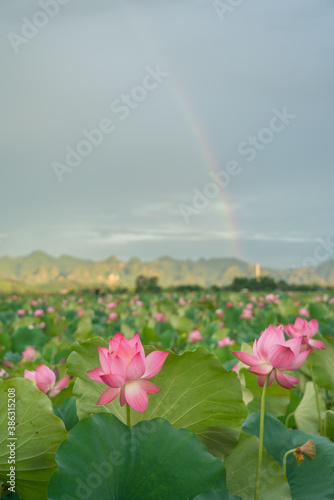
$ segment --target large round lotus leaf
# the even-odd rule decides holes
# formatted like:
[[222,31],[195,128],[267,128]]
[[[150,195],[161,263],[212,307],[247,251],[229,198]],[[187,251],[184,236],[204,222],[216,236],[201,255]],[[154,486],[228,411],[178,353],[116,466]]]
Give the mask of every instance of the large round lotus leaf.
[[45,500],[47,487],[49,479],[56,468],[55,455],[60,443],[66,438],[66,432],[62,420],[54,415],[50,399],[38,389],[32,381],[21,378],[15,378],[0,382],[0,405],[1,411],[0,434],[0,479],[7,483],[10,464],[8,464],[9,450],[7,409],[12,402],[8,400],[9,396],[8,389],[15,388],[15,417],[16,427],[15,434],[16,440],[15,459],[16,489],[20,497],[25,500]]
[[[239,442],[230,455],[225,460],[225,464],[227,476],[227,483],[229,491],[234,495],[238,496],[243,500],[253,500],[254,496],[259,441],[256,436],[252,436],[242,433]],[[291,495],[288,483],[281,467],[275,461],[275,460],[264,451],[263,455],[261,473],[260,491],[259,500],[291,500]]]
[[160,418],[141,422],[130,428],[118,420],[113,414],[97,414],[83,420],[69,432],[67,439],[62,443],[57,453],[57,461],[59,468],[52,476],[48,490],[48,500],[76,500],[80,499],[95,500],[180,500],[191,499],[198,494],[210,490],[226,490],[225,470],[221,461],[209,454],[206,448],[198,440],[192,432],[182,429],[176,430],[165,420]]
[[[131,419],[133,423],[157,417],[165,418],[176,428],[184,428],[192,430],[207,447],[211,453],[222,458],[230,453],[238,440],[243,419],[247,416],[247,410],[242,399],[240,381],[235,373],[226,371],[218,359],[203,347],[199,347],[194,351],[187,351],[180,355],[170,352],[161,370],[152,380],[162,391],[149,397],[149,405],[144,415],[131,410]],[[79,419],[98,412],[106,412],[114,414],[122,421],[126,422],[125,409],[120,407],[119,397],[109,404],[101,406],[95,405],[106,386],[91,380],[87,375],[87,371],[100,365],[98,354],[97,345],[108,346],[107,340],[97,337],[80,344],[74,344],[73,348],[74,352],[68,357],[68,372],[78,377],[74,387],[74,393],[77,397],[77,407]]]
[[[310,439],[314,441],[316,449],[316,455],[314,461],[309,461],[306,457],[299,467],[292,453],[288,458],[287,463],[287,476],[289,483],[293,500],[317,499],[318,500],[332,500],[334,497],[334,482],[333,478],[334,464],[334,444],[328,439],[300,430],[289,430],[277,419],[266,413],[264,427],[264,445],[268,453],[281,465],[285,452],[302,445]],[[244,423],[243,429],[248,433],[258,435],[259,431],[259,412],[250,415]]]
[[47,343],[49,339],[43,332],[40,328],[33,328],[31,329],[27,327],[22,327],[15,331],[12,337],[12,347],[13,351],[21,353],[29,346],[35,347],[39,350]]

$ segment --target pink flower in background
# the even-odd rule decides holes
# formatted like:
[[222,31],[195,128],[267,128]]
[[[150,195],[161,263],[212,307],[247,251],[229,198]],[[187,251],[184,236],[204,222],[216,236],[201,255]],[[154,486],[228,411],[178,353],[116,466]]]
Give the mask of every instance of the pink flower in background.
[[3,377],[8,377],[8,373],[3,369],[1,367],[0,372],[0,378]]
[[264,307],[264,303],[262,302],[258,302],[257,306],[260,308],[263,308]]
[[204,339],[204,338],[198,330],[195,330],[189,333],[189,341],[192,341],[190,342],[195,343]]
[[233,304],[231,302],[227,302],[225,306],[227,309],[233,308]]
[[46,324],[44,321],[39,324],[39,328],[43,330],[46,328]]
[[322,300],[325,302],[329,301],[328,300],[328,296],[329,298],[328,294],[324,294]]
[[13,295],[12,298],[13,301],[15,301],[19,298],[18,297],[17,295]]
[[78,298],[77,302],[78,304],[82,304],[84,301],[85,300],[81,297],[79,298]]
[[193,299],[191,298],[188,299],[188,304],[192,304],[193,303]]
[[252,296],[250,299],[251,302],[257,302],[257,300],[255,296]]
[[127,403],[136,411],[144,413],[148,404],[148,394],[153,394],[160,392],[160,388],[148,380],[157,374],[161,369],[169,353],[158,351],[153,351],[145,357],[144,349],[138,333],[130,340],[125,339],[120,333],[116,333],[116,335],[110,340],[109,349],[98,347],[99,355],[101,366],[87,372],[89,377],[95,381],[109,386],[102,394],[97,403],[99,405],[103,405],[113,401],[120,393],[120,403],[122,407]]
[[31,299],[30,304],[35,307],[38,306],[38,302],[36,300],[32,300]]
[[156,321],[159,322],[165,322],[166,320],[164,314],[162,312],[158,312],[154,314],[156,315],[154,316]]
[[65,298],[62,302],[62,305],[64,308],[67,304],[68,302]]
[[109,309],[114,309],[116,307],[115,303],[111,302],[106,305],[106,309],[111,310]]
[[247,309],[252,310],[254,307],[255,306],[251,303],[248,303],[246,306]]
[[299,381],[294,377],[284,374],[283,371],[294,371],[301,367],[312,350],[300,351],[302,341],[301,337],[292,339],[286,341],[283,332],[283,327],[275,327],[271,325],[263,331],[259,339],[255,340],[253,346],[253,355],[238,351],[233,353],[239,360],[251,367],[248,371],[257,375],[257,382],[262,388],[267,375],[270,374],[268,386],[272,383],[275,377],[277,381],[282,387],[289,388],[294,388]]
[[122,301],[122,299],[117,299],[116,302],[116,304],[120,304]]
[[53,306],[49,306],[47,309],[47,312],[50,313],[54,313],[55,312],[55,308]]
[[219,328],[222,329],[226,326],[225,325],[224,321],[221,321],[219,325]]
[[44,316],[44,310],[42,309],[36,309],[34,312],[34,317],[40,317]]
[[25,315],[25,311],[23,309],[19,309],[17,312],[17,315],[22,317],[23,316]]
[[186,302],[184,298],[182,297],[180,297],[178,301],[179,305],[183,305],[182,306],[186,305]]
[[319,295],[315,297],[315,301],[319,303],[320,301],[321,303],[321,298]]
[[100,296],[97,300],[98,305],[99,304],[102,304],[103,302],[103,298],[101,297]]
[[136,303],[137,306],[142,307],[143,306],[143,302],[139,300],[137,300]]
[[249,320],[253,318],[252,311],[250,309],[244,308],[240,316],[241,319]]
[[275,295],[271,293],[271,294],[266,295],[265,300],[265,301],[269,303],[269,302],[273,302],[275,299]]
[[71,377],[67,375],[60,380],[56,384],[56,375],[50,368],[43,364],[39,364],[35,371],[24,370],[24,377],[31,380],[35,382],[37,386],[43,393],[48,394],[51,398],[57,396],[62,389],[66,387]]
[[329,299],[329,304],[334,304],[334,298],[330,298],[332,299]]
[[27,347],[22,353],[22,359],[24,359],[29,362],[31,362],[37,359],[39,356],[36,352],[34,348],[35,347]]
[[298,317],[295,321],[294,325],[290,324],[284,326],[284,330],[290,338],[302,338],[301,352],[308,349],[325,349],[326,347],[322,341],[318,340],[313,340],[312,338],[318,331],[318,321],[314,319],[310,320],[309,322],[305,319]]
[[217,346],[220,347],[225,347],[230,345],[234,345],[235,343],[235,341],[230,339],[228,336],[224,338],[223,337],[220,341],[219,339]]
[[217,309],[216,312],[217,317],[221,319],[224,317],[224,313],[221,309]]
[[8,368],[11,369],[9,368],[13,368],[14,364],[13,362],[7,360],[3,360],[3,364]]
[[85,312],[85,310],[83,309],[80,310],[79,311],[78,309],[77,314],[79,318],[83,316]]
[[116,321],[118,318],[118,314],[115,312],[113,312],[109,314],[109,317],[108,315],[109,320],[114,321]]
[[132,315],[134,316],[138,315],[138,311],[134,310],[133,312],[132,310]]
[[291,298],[294,294],[293,291],[289,291],[288,294]]
[[243,307],[244,305],[244,301],[243,303],[242,301],[238,303],[238,307]]
[[301,304],[300,303],[299,301],[295,301],[294,303],[293,301],[293,305],[296,307],[297,307]]
[[298,313],[300,316],[304,316],[308,318],[310,317],[310,315],[309,311],[305,308],[300,308],[298,312]]
[[129,302],[130,307],[131,306],[134,305],[135,302],[132,298]]

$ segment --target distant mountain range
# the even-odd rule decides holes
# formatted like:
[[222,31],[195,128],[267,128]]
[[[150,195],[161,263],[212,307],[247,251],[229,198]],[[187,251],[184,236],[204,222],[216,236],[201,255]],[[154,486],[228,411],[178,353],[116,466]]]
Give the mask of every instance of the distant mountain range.
[[[230,284],[234,278],[243,276],[250,277],[255,277],[255,266],[235,258],[218,258],[193,260],[180,260],[169,257],[162,257],[149,262],[144,262],[137,258],[132,258],[127,262],[123,262],[113,256],[105,260],[96,262],[65,255],[58,258],[49,255],[41,251],[36,251],[27,256],[15,258],[4,256],[0,259],[0,290],[9,292],[13,289],[22,288],[42,289],[54,291],[88,286],[133,287],[137,276],[141,275],[158,277],[160,285],[165,286],[184,284],[197,284],[203,286],[215,284],[222,286]],[[334,285],[334,260],[329,260],[314,268],[281,270],[266,268],[261,269],[262,275],[270,275],[276,280],[283,279],[289,283],[304,284],[317,284],[321,286]]]

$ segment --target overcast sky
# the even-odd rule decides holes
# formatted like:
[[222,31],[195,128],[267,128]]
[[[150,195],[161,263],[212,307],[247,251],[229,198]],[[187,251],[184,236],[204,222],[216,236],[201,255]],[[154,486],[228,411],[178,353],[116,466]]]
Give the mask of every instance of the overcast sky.
[[[79,0],[0,0],[1,59],[0,102],[1,198],[0,255],[23,255],[39,248],[57,256],[65,253],[87,258],[100,259],[113,255],[125,260],[133,256],[148,260],[164,255],[180,258],[221,257],[233,256],[275,267],[300,266],[305,258],[312,257],[319,238],[328,239],[333,235],[334,25],[334,4],[332,0],[257,0],[226,9],[222,7],[237,2],[213,2],[209,0]],[[85,134],[101,125],[104,130],[90,139],[96,144],[87,143]],[[211,184],[213,171],[219,172],[224,185]],[[78,149],[76,155],[66,153]]]

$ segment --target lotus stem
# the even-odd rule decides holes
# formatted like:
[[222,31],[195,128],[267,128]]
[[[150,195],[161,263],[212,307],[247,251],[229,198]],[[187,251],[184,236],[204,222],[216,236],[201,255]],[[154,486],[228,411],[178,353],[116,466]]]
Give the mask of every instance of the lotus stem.
[[254,500],[259,500],[260,479],[262,459],[263,449],[264,422],[265,410],[265,403],[266,391],[268,384],[270,374],[268,374],[265,380],[264,385],[262,390],[261,403],[260,423],[259,442],[258,458],[257,465],[256,481],[255,488]]
[[312,363],[310,361],[310,371],[313,384],[314,388],[316,403],[318,415],[319,427],[319,432],[321,436],[322,434],[322,421],[320,407],[319,397],[316,384],[315,381]]
[[126,404],[127,416],[127,424],[131,429],[131,416],[130,412],[131,410],[129,404]]
[[325,415],[324,422],[324,437],[327,437],[327,419],[329,414],[330,414],[334,415],[334,411],[332,410],[327,410]]
[[286,466],[287,456],[290,454],[295,452],[296,450],[296,448],[295,448],[293,449],[292,449],[286,452],[283,458],[283,470],[286,477]]

